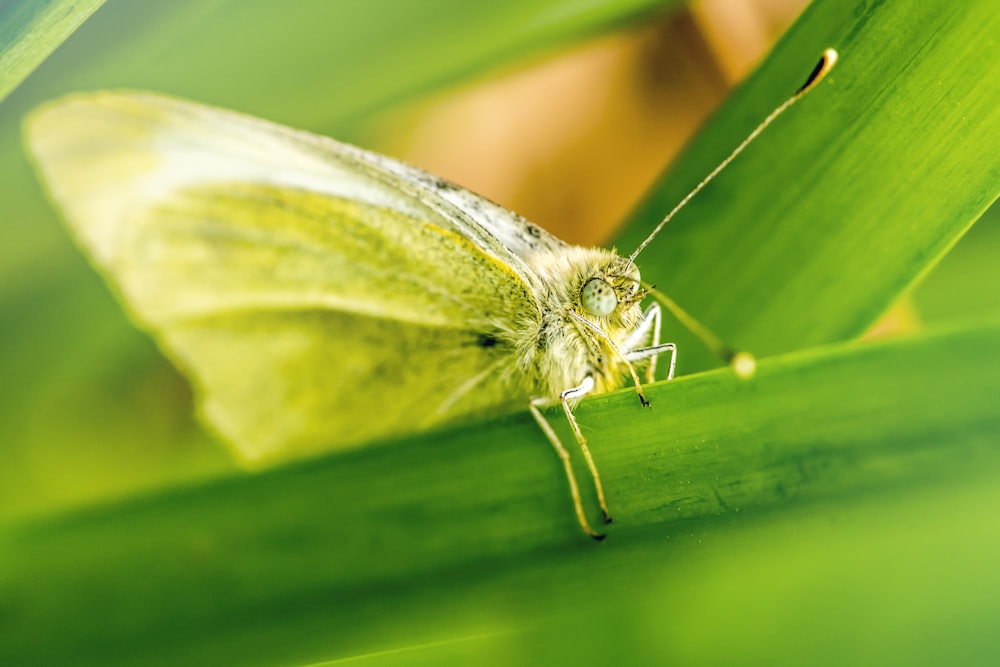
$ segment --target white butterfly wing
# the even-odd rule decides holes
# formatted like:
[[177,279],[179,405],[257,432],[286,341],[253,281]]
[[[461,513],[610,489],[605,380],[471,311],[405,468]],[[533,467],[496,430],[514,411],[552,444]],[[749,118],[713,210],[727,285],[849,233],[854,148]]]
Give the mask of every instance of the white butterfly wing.
[[[78,237],[120,291],[137,319],[155,333],[164,348],[196,381],[205,415],[247,459],[274,459],[351,445],[481,413],[522,400],[531,390],[531,379],[513,371],[519,332],[530,331],[540,318],[532,270],[490,230],[522,229],[517,222],[503,223],[504,210],[411,167],[338,143],[248,117],[166,97],[139,93],[101,93],[71,97],[39,109],[28,122],[26,135],[42,175]],[[483,209],[487,224],[476,222]]]
[[531,267],[534,259],[544,255],[559,255],[568,247],[566,243],[519,215],[459,186],[415,168],[393,161],[393,169],[407,180],[417,182],[443,199],[487,231],[509,251],[525,262],[529,268],[525,273],[527,280],[532,281],[535,277]]

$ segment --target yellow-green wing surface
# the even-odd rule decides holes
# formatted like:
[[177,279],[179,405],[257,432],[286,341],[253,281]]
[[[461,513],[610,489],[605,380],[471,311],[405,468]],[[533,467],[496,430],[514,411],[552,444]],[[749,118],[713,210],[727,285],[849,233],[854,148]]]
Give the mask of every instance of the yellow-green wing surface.
[[162,347],[194,380],[205,416],[247,460],[267,461],[354,445],[515,404],[531,392],[516,368],[516,334],[531,329],[541,317],[533,292],[503,246],[445,203],[397,182],[401,177],[341,151],[349,147],[232,114],[156,96],[102,93],[45,106],[28,120],[27,137],[42,176],[82,245],[118,290],[137,321],[154,332]]

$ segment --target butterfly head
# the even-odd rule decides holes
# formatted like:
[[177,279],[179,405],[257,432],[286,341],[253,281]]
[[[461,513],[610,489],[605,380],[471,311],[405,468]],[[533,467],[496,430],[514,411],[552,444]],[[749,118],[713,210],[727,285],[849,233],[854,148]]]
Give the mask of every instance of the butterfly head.
[[640,287],[640,276],[638,268],[633,264],[629,264],[623,261],[614,263],[601,272],[584,281],[580,294],[580,304],[587,315],[598,317],[611,317],[616,311],[620,313],[630,309],[646,295],[646,290]]

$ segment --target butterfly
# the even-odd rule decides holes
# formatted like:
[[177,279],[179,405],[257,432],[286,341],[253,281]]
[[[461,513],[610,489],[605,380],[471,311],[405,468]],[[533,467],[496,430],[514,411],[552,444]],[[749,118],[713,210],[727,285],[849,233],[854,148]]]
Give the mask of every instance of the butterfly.
[[642,380],[653,381],[658,357],[668,355],[667,381],[675,374],[676,346],[660,340],[661,304],[641,305],[652,289],[642,281],[635,258],[667,221],[756,135],[752,136],[675,208],[632,255],[568,244],[518,215],[437,176],[360,148],[237,113],[144,91],[75,94],[37,108],[26,121],[27,145],[42,179],[80,245],[113,286],[136,323],[151,332],[164,352],[192,380],[202,415],[245,462],[260,464],[354,447],[437,426],[527,408],[557,452],[565,469],[577,519],[585,534],[602,539],[586,518],[568,452],[542,410],[561,405],[591,472],[605,522],[611,520],[598,470],[571,408],[585,395],[615,390],[630,380],[644,406]]

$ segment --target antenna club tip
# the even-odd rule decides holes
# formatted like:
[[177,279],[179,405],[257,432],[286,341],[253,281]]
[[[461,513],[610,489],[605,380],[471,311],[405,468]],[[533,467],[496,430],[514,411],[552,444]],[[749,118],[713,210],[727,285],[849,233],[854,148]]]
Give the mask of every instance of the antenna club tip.
[[757,364],[755,356],[748,352],[742,351],[735,354],[730,361],[730,365],[737,377],[743,380],[747,380],[751,378],[756,374]]
[[813,88],[832,70],[838,60],[839,54],[834,48],[826,48],[823,52],[819,61],[805,83],[796,92],[794,98],[800,97]]

